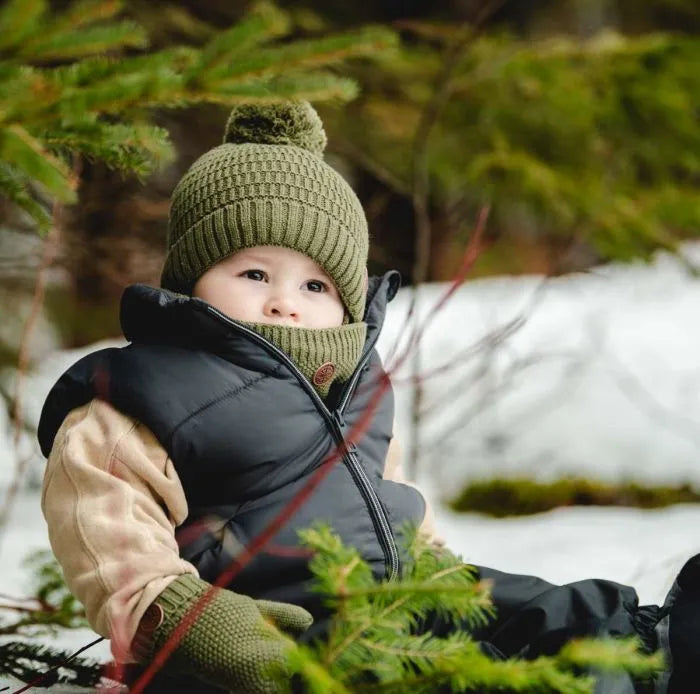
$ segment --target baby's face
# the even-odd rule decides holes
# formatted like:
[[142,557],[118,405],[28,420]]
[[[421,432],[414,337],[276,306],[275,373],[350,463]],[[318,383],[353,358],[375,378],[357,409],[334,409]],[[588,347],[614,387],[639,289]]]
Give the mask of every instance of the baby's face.
[[272,246],[258,246],[244,249],[221,261],[204,273],[194,286],[193,296],[201,298],[233,319],[250,322],[275,324],[306,328],[325,328],[341,326],[344,316],[344,305],[333,282],[315,261],[301,253],[287,248]]

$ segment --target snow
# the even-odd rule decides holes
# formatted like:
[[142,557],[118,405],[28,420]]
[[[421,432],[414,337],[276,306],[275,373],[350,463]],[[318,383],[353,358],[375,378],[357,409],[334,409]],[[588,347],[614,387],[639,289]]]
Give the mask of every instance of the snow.
[[[700,549],[700,506],[684,505],[653,511],[619,508],[568,508],[523,518],[494,519],[471,514],[454,514],[441,505],[466,479],[526,475],[547,479],[572,474],[610,480],[637,480],[657,483],[688,481],[700,486],[700,369],[696,360],[700,350],[700,283],[677,258],[661,254],[652,265],[608,266],[583,275],[546,280],[540,277],[494,278],[465,283],[438,314],[432,310],[447,286],[427,285],[420,293],[418,311],[432,320],[421,343],[422,374],[446,366],[442,371],[425,379],[425,407],[428,411],[420,430],[421,449],[418,478],[436,509],[437,527],[450,546],[468,561],[511,572],[535,574],[557,583],[592,577],[606,578],[637,586],[642,603],[659,603],[683,561]],[[26,593],[26,576],[19,563],[32,549],[48,546],[36,488],[20,494],[0,546],[3,560],[0,592],[18,597]],[[36,423],[44,396],[61,371],[86,352],[117,341],[77,351],[58,352],[43,360],[26,385],[29,421]],[[396,431],[406,455],[411,427],[409,375],[410,358],[392,374],[397,401]],[[392,305],[379,348],[391,367],[402,348],[395,349],[411,299],[410,292],[402,290]],[[0,446],[0,492],[10,479],[13,456],[10,436]],[[60,634],[56,643],[72,650],[94,638],[89,630]],[[86,654],[103,660],[110,656],[105,641]],[[685,248],[688,261],[700,261],[700,245]],[[0,438],[8,429],[7,422],[0,421]],[[34,476],[40,476],[40,465],[34,461]]]
[[[545,280],[540,277],[494,278],[466,283],[433,319],[421,345],[424,363],[421,373],[447,363],[447,371],[426,379],[426,407],[431,408],[421,427],[421,470],[443,491],[467,479],[524,475],[547,478],[581,474],[601,479],[700,484],[700,370],[698,363],[700,332],[696,318],[700,299],[700,283],[678,259],[661,254],[653,265],[609,266],[584,275]],[[409,358],[393,376],[397,398],[397,433],[406,442],[410,425]],[[387,355],[397,339],[410,302],[410,293],[401,291],[392,307],[392,317],[380,342],[380,350]],[[469,359],[458,362],[459,354],[488,336],[497,338],[504,327],[520,318],[523,325],[503,341],[480,348]],[[420,314],[429,315],[446,286],[427,286],[419,298]],[[700,255],[700,247],[689,247],[688,254]]]
[[661,604],[679,570],[689,557],[700,551],[700,507],[696,505],[679,505],[665,509],[646,511],[628,508],[587,507],[556,509],[550,512],[521,518],[495,519],[474,514],[458,514],[439,507],[436,514],[437,525],[448,546],[461,554],[467,562],[513,573],[536,575],[558,585],[587,578],[603,578],[634,586],[639,594],[641,604]]

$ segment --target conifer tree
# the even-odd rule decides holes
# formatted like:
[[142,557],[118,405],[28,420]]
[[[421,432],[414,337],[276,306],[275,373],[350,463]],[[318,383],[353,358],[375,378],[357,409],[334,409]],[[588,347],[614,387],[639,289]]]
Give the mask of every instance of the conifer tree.
[[[523,38],[486,25],[477,36],[470,27],[437,20],[402,22],[402,49],[381,62],[381,67],[353,72],[364,84],[361,96],[341,112],[324,112],[331,143],[384,185],[379,200],[389,187],[399,197],[409,198],[413,183],[412,157],[422,115],[432,107],[433,85],[451,51],[460,44],[464,48],[448,87],[448,96],[429,137],[426,154],[434,235],[433,279],[452,278],[461,257],[466,237],[481,205],[490,202],[489,243],[475,269],[478,274],[532,270],[534,248],[550,249],[553,273],[582,268],[596,261],[646,259],[658,248],[675,250],[681,241],[698,237],[700,210],[696,189],[700,166],[700,125],[694,104],[700,85],[700,44],[694,36],[655,32],[627,35],[607,29],[585,38],[569,35]],[[391,217],[376,222],[391,230]]]
[[49,226],[48,203],[52,198],[64,203],[75,202],[78,182],[70,166],[72,153],[100,161],[118,170],[142,177],[173,155],[167,132],[152,124],[153,108],[173,108],[204,102],[231,105],[241,101],[296,97],[315,100],[352,98],[357,90],[354,82],[326,70],[329,65],[347,57],[377,52],[393,44],[390,31],[370,28],[354,32],[300,41],[281,41],[290,28],[285,14],[270,4],[259,2],[239,23],[214,35],[203,47],[176,46],[148,53],[148,36],[136,23],[118,18],[123,6],[120,0],[79,0],[60,13],[50,13],[46,0],[7,0],[0,8],[0,193],[24,209],[43,230]]
[[[315,589],[325,597],[333,612],[328,639],[293,650],[292,669],[300,675],[309,691],[315,694],[391,693],[432,694],[438,691],[461,692],[559,692],[563,694],[592,694],[596,678],[592,673],[626,672],[641,680],[648,680],[662,668],[662,656],[641,654],[637,640],[583,639],[570,642],[557,655],[539,657],[531,661],[515,659],[495,661],[486,656],[470,635],[470,629],[485,624],[494,614],[487,585],[475,580],[473,569],[446,549],[430,547],[414,532],[407,531],[408,558],[401,580],[376,582],[369,566],[353,547],[346,547],[327,527],[319,526],[301,532],[302,542],[315,553],[310,566],[315,578]],[[433,616],[456,626],[441,638],[432,634],[423,627]]]

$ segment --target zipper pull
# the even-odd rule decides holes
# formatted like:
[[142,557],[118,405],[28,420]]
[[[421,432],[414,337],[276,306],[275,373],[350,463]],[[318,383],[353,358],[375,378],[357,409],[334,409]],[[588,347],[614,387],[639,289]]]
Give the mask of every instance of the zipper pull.
[[342,439],[343,445],[349,454],[357,451],[355,443],[347,440],[345,431],[347,428],[347,424],[342,413],[337,410],[333,412],[333,419],[338,431],[338,433]]

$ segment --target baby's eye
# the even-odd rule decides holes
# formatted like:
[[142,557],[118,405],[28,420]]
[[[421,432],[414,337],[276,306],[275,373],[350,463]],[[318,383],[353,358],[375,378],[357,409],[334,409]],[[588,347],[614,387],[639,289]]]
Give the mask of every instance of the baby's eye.
[[306,287],[309,291],[314,292],[323,292],[327,290],[326,284],[321,281],[317,280],[310,280],[306,282]]
[[255,281],[265,281],[265,274],[263,271],[255,269],[250,269],[245,271],[240,275],[242,276]]

